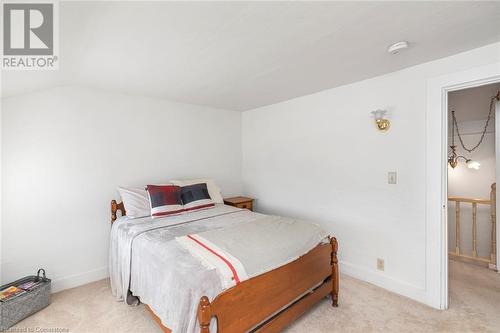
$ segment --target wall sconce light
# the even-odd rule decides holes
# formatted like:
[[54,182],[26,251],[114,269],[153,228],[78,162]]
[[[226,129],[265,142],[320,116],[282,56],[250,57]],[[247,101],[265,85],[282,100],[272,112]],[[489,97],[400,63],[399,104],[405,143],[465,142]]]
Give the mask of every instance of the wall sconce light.
[[371,112],[375,120],[376,125],[379,130],[383,132],[385,132],[389,130],[390,126],[390,121],[384,117],[387,113],[388,112],[385,110],[377,110]]
[[451,152],[448,158],[448,162],[450,166],[454,169],[458,164],[459,163],[459,159],[463,159],[466,163],[466,165],[469,169],[473,169],[477,170],[480,168],[481,164],[477,161],[475,161],[466,157],[457,155],[456,151],[456,147],[453,142],[450,148],[451,148]]

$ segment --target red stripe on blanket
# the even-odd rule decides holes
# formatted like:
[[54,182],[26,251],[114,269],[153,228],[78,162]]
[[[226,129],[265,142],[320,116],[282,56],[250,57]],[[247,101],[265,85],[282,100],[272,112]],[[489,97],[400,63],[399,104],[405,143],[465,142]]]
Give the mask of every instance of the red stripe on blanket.
[[240,280],[236,270],[232,264],[225,258],[221,255],[216,252],[200,241],[196,239],[190,235],[187,235],[187,237],[194,241],[201,246],[219,258],[228,266],[231,271],[233,275],[233,278],[237,286],[240,282]]

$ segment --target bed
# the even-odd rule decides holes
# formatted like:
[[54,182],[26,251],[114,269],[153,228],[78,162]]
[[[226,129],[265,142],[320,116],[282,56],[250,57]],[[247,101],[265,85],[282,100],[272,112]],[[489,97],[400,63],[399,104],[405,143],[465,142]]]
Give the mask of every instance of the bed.
[[[290,221],[221,204],[213,208],[154,220],[150,218],[128,219],[123,204],[113,200],[111,204],[112,224],[110,243],[110,271],[112,292],[117,299],[132,303],[139,298],[164,332],[199,332],[204,333],[251,332],[279,332],[323,298],[330,296],[334,307],[338,306],[339,278],[337,254],[338,245],[335,238],[307,229],[284,228]],[[239,250],[239,259],[248,257],[244,266],[249,268],[248,278],[237,282],[222,279],[211,266],[207,266],[195,255],[182,246],[182,240],[188,235],[221,236],[225,231],[229,236],[224,236]],[[274,234],[273,238],[278,237],[276,244],[265,243],[265,234]],[[283,239],[301,239],[296,242],[279,242],[279,236]],[[268,246],[273,249],[269,252],[259,252],[259,248]],[[255,235],[258,226],[262,232],[262,237]],[[234,235],[234,230],[246,230],[246,232]],[[253,251],[244,251],[252,243]],[[248,252],[255,252],[255,256],[250,258]],[[263,258],[262,264],[254,258]],[[255,243],[268,244],[254,247]],[[301,225],[294,220],[293,225]]]

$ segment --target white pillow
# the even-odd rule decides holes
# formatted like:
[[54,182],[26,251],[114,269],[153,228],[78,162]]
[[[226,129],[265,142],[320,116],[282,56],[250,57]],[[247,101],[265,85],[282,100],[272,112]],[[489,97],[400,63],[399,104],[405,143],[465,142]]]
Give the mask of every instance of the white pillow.
[[223,202],[223,198],[220,190],[212,179],[206,178],[202,178],[198,179],[180,180],[175,180],[169,181],[173,184],[179,186],[185,186],[192,185],[200,183],[206,183],[209,194],[213,202],[222,204]]
[[121,197],[126,211],[126,215],[131,218],[136,218],[143,217],[151,215],[151,209],[149,199],[149,195],[145,189],[137,188],[133,188],[119,187],[118,191]]

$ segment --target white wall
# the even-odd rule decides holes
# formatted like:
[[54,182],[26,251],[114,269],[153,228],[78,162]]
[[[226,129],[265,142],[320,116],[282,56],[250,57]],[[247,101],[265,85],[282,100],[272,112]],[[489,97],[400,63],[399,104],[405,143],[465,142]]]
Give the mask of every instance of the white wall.
[[35,272],[38,267],[45,267],[53,282],[56,290],[106,277],[108,261],[108,241],[110,226],[110,199],[117,198],[116,187],[120,185],[143,185],[149,183],[164,182],[172,178],[213,177],[227,196],[241,193],[241,114],[237,112],[173,103],[167,101],[109,93],[74,87],[62,87],[3,100],[2,146],[3,152],[3,199],[2,280],[7,281]]
[[[243,177],[245,193],[257,197],[256,208],[260,211],[302,217],[318,221],[339,239],[341,268],[344,272],[424,302],[430,303],[425,292],[426,249],[425,228],[426,196],[425,149],[427,80],[433,77],[457,72],[500,61],[500,43],[492,45],[371,79],[245,112],[242,119]],[[369,112],[378,108],[389,110],[392,126],[389,132],[381,133],[376,130]],[[387,171],[398,171],[398,185],[387,185]],[[376,258],[385,258],[385,272],[376,271]]]
[[[0,103],[0,284],[2,284],[2,264],[1,266],[3,254],[2,248],[3,240],[3,235],[2,231],[3,221],[2,214],[3,216],[2,203],[2,190],[3,186],[2,181],[2,164],[3,166],[2,158],[3,154],[2,153],[2,136],[3,138],[2,129],[2,120],[3,114],[2,109],[3,103]],[[3,74],[1,70],[0,71],[0,91],[2,91],[3,78]]]

